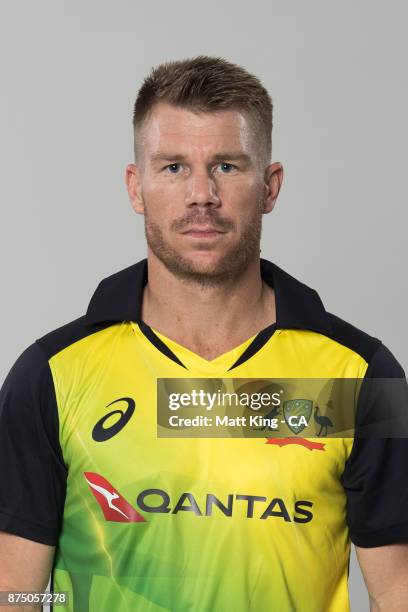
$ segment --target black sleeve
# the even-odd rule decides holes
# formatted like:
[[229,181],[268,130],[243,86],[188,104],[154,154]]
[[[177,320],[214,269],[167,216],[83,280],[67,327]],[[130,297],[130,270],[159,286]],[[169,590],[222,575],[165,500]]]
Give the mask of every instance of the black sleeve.
[[67,472],[59,442],[58,414],[53,380],[47,357],[38,343],[34,341],[17,359],[7,375],[0,391],[0,530],[49,545],[57,545],[65,498]]
[[[365,398],[359,424],[363,427],[368,423],[368,432],[374,419],[374,425],[379,424],[376,434],[354,438],[353,447],[341,478],[347,497],[347,520],[351,540],[356,546],[371,547],[386,545],[408,539],[408,437],[379,437],[382,425],[379,414],[393,411],[398,397],[398,413],[406,419],[408,411],[408,387],[403,368],[386,346],[380,344],[368,366],[365,378],[362,385],[361,396]],[[380,380],[375,387],[369,381],[376,378],[386,379],[383,385]],[[370,391],[364,395],[364,383]],[[370,421],[370,410],[375,417]],[[358,407],[356,423],[359,421]]]

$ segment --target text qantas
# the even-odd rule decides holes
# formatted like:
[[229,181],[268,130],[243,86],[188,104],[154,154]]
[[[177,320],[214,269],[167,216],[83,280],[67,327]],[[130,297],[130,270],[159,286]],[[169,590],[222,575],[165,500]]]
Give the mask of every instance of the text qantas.
[[[223,515],[231,517],[237,510],[247,518],[255,518],[266,519],[270,517],[279,517],[289,522],[293,521],[302,523],[309,522],[313,517],[312,511],[305,509],[313,507],[313,502],[306,500],[300,500],[294,501],[294,511],[292,518],[283,499],[278,497],[268,500],[268,497],[246,494],[227,494],[223,500],[211,493],[205,494],[204,499],[198,500],[191,492],[183,492],[178,498],[176,502],[172,504],[170,496],[163,489],[144,489],[137,497],[137,505],[142,511],[152,513],[171,513],[175,514],[181,511],[191,512],[198,516],[211,516],[215,506]],[[156,504],[152,496],[156,496]]]
[[188,512],[198,516],[223,515],[230,518],[233,514],[241,514],[242,518],[253,518],[266,519],[270,517],[276,517],[287,522],[307,523],[311,521],[313,517],[311,510],[313,502],[306,500],[292,500],[290,506],[280,497],[268,498],[264,496],[249,494],[226,494],[221,498],[212,493],[208,493],[198,496],[190,492],[185,492],[172,496],[164,490],[159,488],[150,488],[142,490],[137,496],[136,501],[137,508],[131,505],[115,487],[103,476],[94,472],[85,472],[84,475],[91,490],[102,509],[107,520],[126,522],[138,522],[146,520],[137,510],[147,513],[176,514],[183,512]]

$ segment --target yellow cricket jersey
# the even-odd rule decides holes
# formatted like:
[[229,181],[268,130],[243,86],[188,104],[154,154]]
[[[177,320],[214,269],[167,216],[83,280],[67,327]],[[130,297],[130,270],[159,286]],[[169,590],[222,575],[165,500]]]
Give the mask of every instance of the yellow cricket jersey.
[[244,343],[209,361],[148,326],[140,317],[143,288],[149,278],[146,259],[100,281],[85,315],[39,338],[22,353],[11,369],[0,392],[0,529],[57,547],[52,572],[52,589],[70,593],[67,610],[99,612],[292,612],[345,612],[349,610],[348,583],[350,540],[361,546],[379,546],[408,537],[408,447],[406,439],[304,438],[297,434],[279,445],[268,432],[261,438],[163,438],[157,436],[157,382],[159,378],[189,379],[330,378],[405,377],[402,367],[382,342],[326,311],[317,293],[268,260],[260,259],[261,276],[275,291],[277,320]]

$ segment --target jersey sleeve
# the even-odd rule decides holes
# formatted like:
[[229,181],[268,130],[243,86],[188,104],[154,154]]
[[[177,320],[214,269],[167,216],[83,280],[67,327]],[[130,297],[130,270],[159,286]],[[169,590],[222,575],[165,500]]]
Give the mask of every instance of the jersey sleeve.
[[56,545],[59,535],[65,498],[67,472],[59,442],[59,429],[56,399],[52,376],[46,355],[39,343],[33,342],[17,359],[8,373],[0,390],[0,530],[24,537],[47,545]]
[[[356,431],[367,431],[362,437],[356,436],[354,440],[352,450],[347,460],[341,480],[346,492],[347,501],[346,512],[351,542],[360,547],[375,547],[402,541],[408,538],[408,441],[406,424],[408,412],[408,387],[403,368],[385,345],[380,344],[368,366],[361,390],[362,404],[357,408]],[[401,424],[401,437],[395,437],[397,427]],[[392,437],[388,437],[387,431],[392,431]]]

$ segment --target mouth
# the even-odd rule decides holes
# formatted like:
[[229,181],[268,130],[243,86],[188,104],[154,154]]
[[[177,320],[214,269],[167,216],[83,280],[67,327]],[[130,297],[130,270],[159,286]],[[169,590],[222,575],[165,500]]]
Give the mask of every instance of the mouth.
[[226,233],[209,226],[207,227],[191,228],[188,230],[184,232],[182,232],[183,234],[188,235],[195,237],[213,237]]

